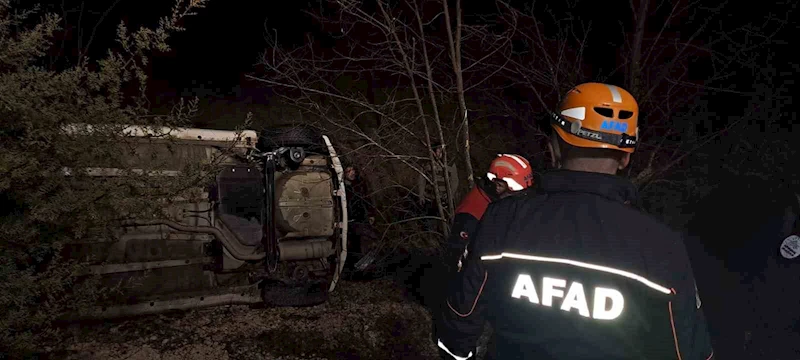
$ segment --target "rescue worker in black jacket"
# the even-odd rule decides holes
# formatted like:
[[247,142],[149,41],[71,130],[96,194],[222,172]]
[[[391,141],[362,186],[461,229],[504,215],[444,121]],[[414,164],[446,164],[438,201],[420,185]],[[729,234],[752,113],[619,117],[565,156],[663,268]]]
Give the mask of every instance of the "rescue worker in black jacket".
[[448,267],[456,268],[460,270],[467,245],[485,211],[490,203],[498,199],[521,193],[533,185],[533,172],[528,160],[519,155],[511,154],[498,154],[496,158],[491,162],[485,178],[480,180],[461,201],[456,209],[448,241]]
[[550,122],[556,133],[550,143],[556,161],[561,169],[546,173],[541,179],[535,196],[506,198],[492,203],[482,219],[464,268],[448,294],[437,328],[437,345],[445,359],[469,359],[486,320],[494,329],[494,345],[489,348],[489,356],[495,359],[575,360],[580,359],[649,359],[705,360],[713,355],[690,264],[680,235],[629,205],[636,196],[632,182],[616,176],[617,171],[627,166],[637,141],[638,104],[628,92],[619,87],[597,83],[578,85],[568,92]]
[[771,360],[800,359],[800,293],[797,289],[800,272],[800,197],[791,184],[783,179],[768,180],[747,176],[727,177],[694,206],[695,211],[687,226],[687,232],[692,236],[687,243],[690,258],[695,265],[696,279],[709,327],[710,336],[719,356],[724,359],[766,359]]
[[[523,156],[511,154],[498,154],[496,158],[491,162],[485,178],[480,179],[477,183],[462,200],[456,210],[447,244],[447,252],[445,258],[445,267],[447,274],[444,278],[450,280],[455,273],[461,271],[464,260],[471,249],[471,239],[482,217],[490,203],[499,199],[514,195],[523,195],[533,184],[533,172],[529,162]],[[434,313],[434,320],[432,324],[435,335],[436,317],[440,313]],[[440,296],[444,296],[446,287],[442,287]],[[437,302],[438,306],[442,302]]]

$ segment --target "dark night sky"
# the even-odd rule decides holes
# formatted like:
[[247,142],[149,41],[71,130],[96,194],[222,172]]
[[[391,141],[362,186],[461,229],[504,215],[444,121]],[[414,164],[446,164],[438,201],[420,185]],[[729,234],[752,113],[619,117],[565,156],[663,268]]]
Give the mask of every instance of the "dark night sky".
[[[260,52],[266,48],[265,33],[268,28],[277,29],[279,40],[285,44],[301,44],[307,33],[315,31],[315,24],[301,10],[316,6],[319,1],[273,1],[211,0],[207,7],[186,22],[187,31],[172,38],[173,52],[157,56],[154,62],[153,81],[150,85],[154,92],[166,95],[178,94],[199,84],[217,89],[221,96],[242,81],[242,73],[252,70]],[[167,15],[173,2],[164,0],[54,0],[42,7],[46,10],[61,14],[67,9],[66,27],[71,30],[68,34],[73,44],[77,44],[78,32],[74,29],[82,27],[84,46],[93,29],[96,34],[92,43],[90,54],[95,58],[101,57],[108,46],[112,44],[115,28],[123,18],[134,28],[140,24],[154,25],[159,17]],[[622,31],[631,27],[632,18],[628,1],[607,2],[583,1],[578,4],[576,13],[566,14],[566,5],[547,5],[553,13],[565,16],[575,16],[585,23],[591,22],[592,27],[586,59],[592,66],[595,73],[606,73],[616,67],[618,49],[623,41]],[[797,6],[776,2],[768,6],[755,6],[751,3],[730,3],[712,25],[735,28],[771,11],[773,6],[781,11]],[[650,36],[654,36],[672,6],[670,1],[654,1],[648,22],[651,26]],[[678,26],[666,30],[676,32],[687,38],[704,19],[693,17],[688,12],[679,15]],[[465,2],[464,13],[468,15],[494,9],[493,2]],[[746,87],[750,82],[746,73],[738,80]],[[700,40],[711,41],[714,37]],[[513,1],[521,4],[531,2]]]
[[[192,80],[201,81],[212,81],[222,87],[229,87],[238,83],[242,72],[249,71],[266,45],[264,35],[266,27],[277,29],[281,43],[302,43],[305,39],[305,34],[315,30],[315,24],[300,10],[315,6],[316,1],[272,1],[212,0],[205,9],[199,10],[199,14],[186,22],[187,32],[176,36],[172,41],[174,53],[158,56],[155,65],[154,79],[169,80],[170,87],[190,86]],[[77,26],[80,18],[86,40],[103,12],[114,4],[112,9],[99,25],[91,49],[95,58],[101,56],[103,51],[113,41],[114,29],[122,18],[132,25],[143,24],[154,24],[158,17],[168,14],[172,2],[160,0],[65,0],[65,7],[73,9],[67,19],[68,27]],[[616,19],[606,15],[598,16],[598,6],[586,1],[579,16],[592,21],[594,31],[606,38],[594,47],[597,51],[589,55],[595,55],[613,60],[614,45],[621,40],[620,32],[623,25]],[[494,4],[467,4],[464,9],[465,14],[492,10]],[[622,20],[628,20],[628,2],[619,2],[617,8],[603,8],[611,13],[619,13]],[[54,1],[43,8],[61,14],[62,1]],[[80,10],[83,3],[84,16],[79,18]]]
[[170,85],[174,87],[189,83],[194,79],[200,80],[207,79],[222,87],[230,87],[239,83],[241,73],[250,71],[258,60],[259,53],[266,49],[265,33],[268,27],[278,29],[278,35],[281,40],[294,42],[303,41],[304,28],[310,28],[311,22],[302,16],[300,9],[305,4],[301,1],[237,1],[213,1],[195,17],[188,20],[186,25],[189,30],[175,39],[175,55],[162,58],[157,64],[161,66],[153,77],[160,79],[175,79]]
[[[223,86],[230,86],[239,82],[239,73],[249,71],[257,60],[259,52],[265,49],[266,43],[264,36],[267,27],[277,30],[280,43],[299,45],[306,40],[306,33],[315,33],[317,26],[302,10],[313,8],[318,1],[218,1],[214,1],[196,17],[187,22],[188,32],[175,41],[176,56],[163,62],[162,73],[156,74],[156,78],[178,77],[189,79],[198,75],[211,79]],[[579,16],[593,22],[597,37],[605,37],[608,41],[598,41],[597,51],[589,54],[590,57],[606,58],[613,63],[616,46],[622,40],[620,35],[623,25],[618,20],[605,15],[599,16],[597,6],[587,1]],[[484,4],[466,2],[464,10],[465,14],[493,11],[494,7],[492,1]],[[621,13],[620,18],[627,20],[628,6],[626,2],[619,2],[617,7],[604,8],[612,13]],[[615,66],[611,63],[601,67],[609,69]]]
[[[191,86],[193,80],[199,82],[213,82],[221,88],[228,88],[239,83],[240,73],[248,71],[257,60],[259,52],[265,50],[266,42],[264,38],[265,25],[280,29],[281,40],[302,41],[304,29],[311,23],[303,17],[300,8],[307,5],[301,1],[273,1],[211,0],[207,6],[185,22],[186,32],[175,35],[170,43],[174,50],[168,54],[160,54],[155,57],[153,78],[156,82],[150,85],[164,89]],[[159,17],[168,15],[173,2],[161,0],[54,0],[42,5],[43,10],[62,15],[67,14],[65,24],[69,31],[67,36],[72,45],[72,51],[76,52],[79,37],[85,46],[93,30],[95,35],[90,48],[92,58],[100,58],[109,46],[113,46],[116,26],[124,19],[132,30],[142,25],[154,26]],[[78,33],[77,28],[84,30],[82,35]]]

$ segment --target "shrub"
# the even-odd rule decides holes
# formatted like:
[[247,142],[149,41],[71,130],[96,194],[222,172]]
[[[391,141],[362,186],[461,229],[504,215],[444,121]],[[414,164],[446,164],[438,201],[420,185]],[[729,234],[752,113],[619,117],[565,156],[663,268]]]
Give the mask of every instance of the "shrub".
[[[0,270],[0,353],[23,354],[54,333],[51,321],[59,314],[91,304],[112,291],[99,288],[93,279],[78,282],[76,277],[82,265],[61,256],[67,243],[92,241],[104,237],[113,222],[126,215],[153,216],[158,213],[160,200],[184,196],[204,180],[211,164],[189,164],[178,181],[129,172],[135,162],[137,167],[157,168],[158,160],[138,153],[130,138],[122,133],[124,126],[132,124],[170,128],[183,125],[196,109],[197,101],[182,103],[170,114],[161,116],[149,113],[144,96],[146,87],[148,56],[155,51],[169,51],[167,41],[172,33],[183,30],[179,23],[195,9],[203,7],[205,0],[178,1],[171,15],[161,19],[155,29],[142,28],[131,33],[123,23],[117,29],[117,46],[97,61],[84,60],[68,68],[54,69],[43,67],[43,58],[59,28],[60,18],[53,14],[39,15],[36,10],[15,9],[5,0],[0,0],[0,174]],[[84,169],[99,165],[119,168],[130,176],[102,178],[88,176]],[[65,132],[65,124],[90,124],[94,131]]]

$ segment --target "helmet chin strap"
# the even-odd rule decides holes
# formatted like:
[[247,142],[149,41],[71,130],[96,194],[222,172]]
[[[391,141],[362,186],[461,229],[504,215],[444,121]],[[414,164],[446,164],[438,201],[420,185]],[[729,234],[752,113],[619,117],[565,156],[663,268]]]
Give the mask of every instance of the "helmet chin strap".
[[550,137],[547,143],[548,148],[550,152],[551,158],[551,164],[554,168],[559,169],[562,167],[560,149],[557,138],[557,134],[553,133]]

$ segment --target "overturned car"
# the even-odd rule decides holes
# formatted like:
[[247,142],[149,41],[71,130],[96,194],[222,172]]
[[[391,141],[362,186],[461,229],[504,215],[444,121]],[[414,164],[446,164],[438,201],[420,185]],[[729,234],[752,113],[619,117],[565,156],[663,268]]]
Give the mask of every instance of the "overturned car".
[[[214,183],[196,199],[170,201],[164,210],[168,217],[153,219],[129,219],[122,223],[115,236],[107,241],[70,245],[69,256],[76,259],[94,259],[86,274],[98,276],[105,285],[112,287],[124,284],[114,302],[99,303],[96,308],[72,315],[79,318],[116,317],[231,304],[264,304],[268,306],[307,306],[324,302],[337,285],[347,256],[347,207],[341,162],[329,138],[304,128],[268,129],[260,133],[248,129],[241,132],[187,128],[163,130],[170,134],[173,167],[168,166],[154,176],[178,176],[181,162],[221,157]],[[149,128],[130,126],[125,129],[127,137],[141,137],[143,146],[155,146]],[[88,172],[98,177],[121,176],[118,169],[96,168]]]

